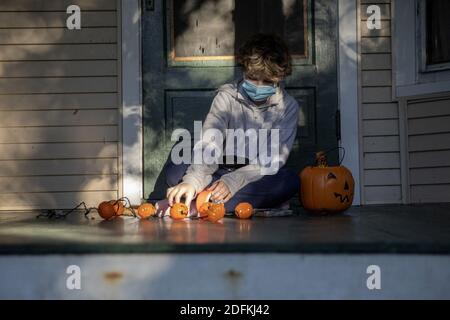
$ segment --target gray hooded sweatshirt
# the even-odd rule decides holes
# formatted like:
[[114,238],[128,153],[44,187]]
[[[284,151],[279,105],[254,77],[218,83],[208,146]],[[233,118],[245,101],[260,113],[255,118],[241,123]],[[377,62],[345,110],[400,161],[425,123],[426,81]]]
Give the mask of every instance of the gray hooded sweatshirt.
[[[299,106],[296,100],[286,92],[282,86],[278,86],[276,94],[272,95],[263,105],[257,106],[247,95],[242,87],[243,79],[230,84],[225,84],[218,89],[202,128],[203,132],[211,128],[220,130],[225,138],[227,129],[255,129],[257,133],[259,129],[279,129],[279,158],[277,156],[278,168],[282,167],[286,162],[293,145],[296,135],[298,120]],[[233,195],[248,184],[264,177],[261,168],[264,164],[259,163],[251,163],[222,176],[220,180],[225,183]],[[198,194],[212,182],[212,174],[218,170],[219,164],[191,164],[183,178],[183,182],[193,185]],[[223,152],[228,157],[234,155]],[[272,143],[270,137],[266,144]],[[269,144],[266,150],[271,150]],[[248,142],[246,138],[246,151]]]

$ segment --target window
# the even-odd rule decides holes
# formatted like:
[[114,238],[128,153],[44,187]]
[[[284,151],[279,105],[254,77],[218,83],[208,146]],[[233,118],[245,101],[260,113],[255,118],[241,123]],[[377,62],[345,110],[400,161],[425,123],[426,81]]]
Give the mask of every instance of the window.
[[286,40],[295,59],[308,59],[308,0],[249,0],[245,1],[227,0],[172,0],[168,2],[169,8],[168,13],[171,32],[170,39],[171,45],[169,49],[171,60],[178,61],[205,60],[216,60],[233,59],[235,52],[248,37],[257,32],[276,33]]
[[393,48],[392,53],[394,57],[395,91],[397,97],[406,97],[450,92],[450,21],[448,17],[450,10],[450,0],[403,0],[392,2],[395,7],[393,21]]
[[444,69],[450,69],[450,19],[448,19],[448,14],[450,11],[450,0],[423,0],[421,8],[422,22],[421,34],[422,40],[422,71],[434,71]]

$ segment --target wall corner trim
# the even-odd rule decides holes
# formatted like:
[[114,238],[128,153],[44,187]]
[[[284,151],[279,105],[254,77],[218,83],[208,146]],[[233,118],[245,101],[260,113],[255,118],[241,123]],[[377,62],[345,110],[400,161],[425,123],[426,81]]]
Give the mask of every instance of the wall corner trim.
[[339,35],[338,39],[339,43],[338,49],[339,55],[339,62],[338,67],[339,79],[338,83],[339,89],[339,106],[341,113],[341,145],[345,150],[345,158],[342,163],[352,171],[356,185],[354,199],[354,205],[361,205],[360,155],[359,113],[358,90],[358,41],[357,32],[358,28],[357,19],[357,0],[338,0],[339,22]]

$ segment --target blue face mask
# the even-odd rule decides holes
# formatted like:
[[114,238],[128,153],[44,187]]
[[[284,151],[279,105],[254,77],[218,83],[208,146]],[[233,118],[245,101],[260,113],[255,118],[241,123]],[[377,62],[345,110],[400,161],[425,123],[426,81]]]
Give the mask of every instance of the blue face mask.
[[276,93],[276,87],[274,86],[258,86],[247,80],[244,80],[243,85],[242,85],[244,90],[251,100],[256,101],[254,102],[259,102],[267,100],[268,98]]

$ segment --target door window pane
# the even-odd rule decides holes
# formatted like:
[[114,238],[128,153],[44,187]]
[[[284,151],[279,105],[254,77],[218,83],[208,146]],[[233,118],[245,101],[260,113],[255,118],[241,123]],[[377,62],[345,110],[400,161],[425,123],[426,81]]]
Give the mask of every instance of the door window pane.
[[171,41],[172,45],[171,50],[172,59],[179,60],[211,57],[224,58],[232,58],[239,47],[248,37],[258,32],[278,34],[286,40],[294,56],[306,58],[307,54],[307,21],[306,0],[171,0]]

